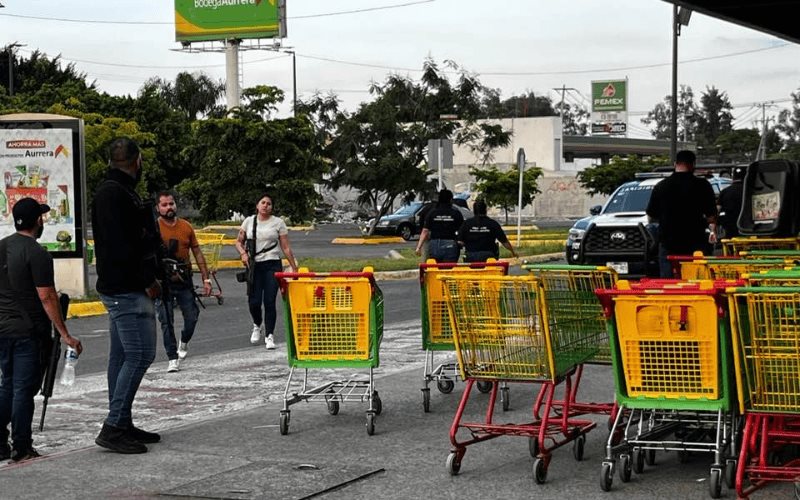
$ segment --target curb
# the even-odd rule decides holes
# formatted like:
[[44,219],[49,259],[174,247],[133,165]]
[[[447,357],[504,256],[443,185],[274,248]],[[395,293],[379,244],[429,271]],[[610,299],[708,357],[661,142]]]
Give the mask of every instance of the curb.
[[402,243],[406,242],[400,237],[389,237],[351,238],[344,237],[340,238],[335,238],[330,242],[333,244],[348,244],[352,245],[367,244],[377,244],[398,243]]
[[[70,305],[67,318],[77,318],[102,315],[108,313],[101,301],[90,302],[74,303]],[[419,269],[411,269],[407,270],[376,272],[374,275],[376,281],[400,280],[417,278],[419,275]],[[561,259],[563,256],[562,252],[532,256],[525,259],[513,258],[499,260],[508,262],[512,265],[516,265],[528,263],[539,263],[552,261]],[[240,261],[220,261],[218,268],[239,268],[243,267]]]

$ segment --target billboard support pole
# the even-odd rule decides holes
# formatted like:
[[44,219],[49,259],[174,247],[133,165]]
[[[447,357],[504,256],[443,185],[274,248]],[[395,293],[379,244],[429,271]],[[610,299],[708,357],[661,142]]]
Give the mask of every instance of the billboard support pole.
[[523,148],[519,148],[517,155],[517,165],[519,172],[519,182],[517,214],[517,248],[519,248],[521,244],[521,216],[522,208],[523,188],[524,172],[526,161],[526,154]]
[[226,40],[226,102],[228,111],[240,105],[239,69],[239,45],[240,41],[235,39]]

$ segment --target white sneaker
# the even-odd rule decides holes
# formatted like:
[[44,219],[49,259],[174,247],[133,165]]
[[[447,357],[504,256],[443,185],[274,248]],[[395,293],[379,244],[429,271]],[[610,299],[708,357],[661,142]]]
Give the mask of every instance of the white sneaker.
[[177,352],[179,359],[181,360],[185,359],[188,353],[188,344],[180,341],[179,346]]
[[259,343],[261,336],[261,325],[255,325],[254,323],[250,340],[251,344],[256,345]]
[[271,334],[266,336],[265,341],[265,346],[267,350],[274,350],[275,348],[275,344],[273,340],[273,335]]
[[178,372],[180,369],[180,360],[178,359],[171,359],[173,360],[169,360],[167,372],[171,373],[174,372]]

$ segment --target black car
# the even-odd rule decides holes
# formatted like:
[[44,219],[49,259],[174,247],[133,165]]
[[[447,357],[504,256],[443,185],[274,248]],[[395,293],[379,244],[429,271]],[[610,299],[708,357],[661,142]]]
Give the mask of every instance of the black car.
[[[421,233],[424,222],[423,218],[435,204],[435,202],[425,202],[415,201],[401,207],[392,214],[381,217],[372,234],[381,235],[398,235],[407,241]],[[465,220],[473,215],[468,209],[454,201],[453,207],[460,211]]]

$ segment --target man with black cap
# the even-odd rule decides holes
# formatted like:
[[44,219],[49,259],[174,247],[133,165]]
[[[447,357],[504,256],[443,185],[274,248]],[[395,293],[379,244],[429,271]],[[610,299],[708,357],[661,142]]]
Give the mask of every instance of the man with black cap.
[[732,174],[733,181],[731,185],[720,192],[719,199],[720,217],[719,215],[720,223],[724,230],[726,238],[739,237],[737,221],[741,211],[743,200],[743,180],[747,171],[745,167],[734,167]]
[[156,353],[156,325],[154,299],[161,295],[161,287],[156,278],[157,267],[156,250],[160,242],[156,231],[153,207],[145,204],[135,190],[143,171],[142,158],[138,145],[129,138],[121,137],[112,141],[109,150],[109,168],[106,179],[97,187],[92,205],[92,227],[95,244],[97,279],[96,287],[101,300],[108,311],[110,326],[108,374],[109,411],[101,431],[95,440],[97,445],[118,453],[131,454],[148,452],[145,444],[160,442],[160,435],[135,427],[132,418],[132,405],[140,384]]
[[[44,227],[43,214],[50,212],[50,207],[31,198],[22,198],[13,205],[12,212],[16,233],[0,240],[0,460],[11,459],[16,462],[40,456],[32,445],[32,423],[34,411],[34,397],[41,383],[43,356],[50,352],[44,348],[50,341],[51,321],[65,343],[80,353],[82,349],[81,342],[70,335],[62,318],[58,297],[55,289],[53,258],[35,241],[41,236]],[[8,446],[10,423],[13,449]]]

